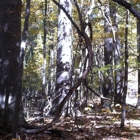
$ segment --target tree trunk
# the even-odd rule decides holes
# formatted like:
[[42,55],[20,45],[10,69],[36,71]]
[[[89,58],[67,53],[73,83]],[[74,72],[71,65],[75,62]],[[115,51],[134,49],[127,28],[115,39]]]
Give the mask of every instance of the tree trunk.
[[[114,65],[115,69],[115,80],[114,87],[115,85],[114,89],[115,87],[114,91],[115,95],[114,99],[115,101],[119,101],[120,102],[122,98],[122,74],[121,68],[117,68],[117,67],[120,63],[121,47],[120,41],[118,36],[115,35],[114,46],[113,45],[114,49],[114,61],[115,67]],[[110,11],[113,25],[114,30],[117,32],[118,30],[118,24],[117,20],[118,21],[116,13],[117,13],[117,8],[111,3]]]
[[[22,38],[20,46],[20,53],[18,59],[19,60],[18,75],[17,81],[19,82],[17,84],[18,88],[17,86],[16,98],[14,112],[13,119],[12,134],[12,138],[16,138],[17,135],[16,134],[18,130],[18,125],[23,125],[25,122],[23,115],[23,114],[21,106],[22,89],[22,79],[23,69],[23,65],[25,50],[27,40],[28,28],[28,24],[30,12],[30,0],[27,0],[26,8],[25,17],[24,27],[23,31]],[[20,8],[18,12],[18,14],[21,14],[21,8]],[[20,15],[19,17],[21,18]],[[19,6],[21,7],[21,5]]]
[[47,94],[46,91],[46,83],[47,85],[46,78],[46,64],[47,66],[46,59],[46,39],[47,35],[46,37],[47,33],[47,29],[46,31],[47,25],[46,21],[47,11],[47,0],[45,0],[45,4],[44,17],[44,32],[43,47],[43,59],[42,74],[42,94],[41,92],[42,96],[42,100],[41,98],[43,105],[41,107],[41,112],[40,117],[41,117],[40,121],[43,122],[44,122],[43,113],[44,104],[46,104],[44,102],[46,94]]
[[[56,93],[55,98],[52,105],[52,109],[50,114],[54,114],[57,110],[57,108],[61,102],[67,94],[69,91],[71,87],[72,81],[72,45],[71,34],[72,36],[72,28],[71,23],[70,21],[62,10],[61,9],[58,18],[58,38],[57,55],[57,63],[56,80]],[[67,1],[60,0],[60,4],[65,8],[69,15],[71,15],[72,5],[71,0],[65,0]]]
[[[107,74],[105,77],[104,81],[103,90],[102,90],[104,98],[105,97],[111,97],[113,94],[112,93],[114,89],[113,88],[113,76],[112,78],[113,71],[112,67],[113,63],[113,37],[109,37],[110,34],[112,34],[112,29],[110,21],[111,18],[110,15],[111,17],[109,4],[108,2],[108,6],[105,7],[105,14],[104,12],[105,16],[105,30],[104,28],[105,32],[106,36],[107,36],[104,41],[104,59],[105,67],[108,67]],[[102,100],[102,103],[103,107],[111,108],[110,107],[110,103],[105,103],[107,102]]]
[[[13,111],[16,98],[16,95],[18,91],[18,77],[19,59],[20,50],[21,32],[21,21],[20,16],[21,12],[20,10],[21,4],[21,0],[15,0],[5,1],[1,0],[0,3],[0,14],[1,12],[0,21],[0,108],[3,118],[3,123],[5,123],[7,125],[11,123],[12,121],[13,115]],[[0,120],[2,119],[1,117]]]
[[125,31],[125,61],[124,59],[125,63],[125,68],[124,72],[125,70],[124,81],[124,86],[123,99],[122,110],[121,119],[121,123],[120,127],[123,128],[124,128],[125,121],[126,111],[126,99],[128,84],[128,23],[129,11],[127,10],[126,24]]
[[[140,62],[140,21],[137,21],[137,49],[138,55],[137,60],[139,64]],[[138,96],[139,94],[138,99],[138,104],[136,105],[140,105],[140,68],[138,68]]]

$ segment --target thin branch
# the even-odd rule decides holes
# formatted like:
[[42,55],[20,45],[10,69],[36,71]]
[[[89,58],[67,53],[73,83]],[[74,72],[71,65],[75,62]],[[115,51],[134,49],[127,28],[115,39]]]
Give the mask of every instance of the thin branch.
[[77,0],[74,0],[74,3],[78,13],[80,23],[81,27],[81,31],[84,31],[85,26],[84,28],[85,24],[84,26],[85,23],[83,22],[82,15],[80,11],[80,9],[78,5]]
[[[100,8],[102,13],[103,13],[103,15],[106,20],[111,28],[113,36],[114,41],[116,42],[116,36],[115,32],[116,32],[114,29],[113,24],[111,20],[110,15],[109,17],[106,13],[107,9],[106,11],[107,8],[106,7],[103,11],[102,8]],[[101,6],[103,6],[100,0],[97,1],[99,2]],[[99,7],[100,7],[100,6],[99,5]],[[109,8],[109,7],[108,6],[108,8]]]
[[116,100],[108,98],[103,96],[98,93],[87,84],[87,82],[85,82],[85,85],[87,88],[88,89],[93,93],[100,98],[104,100],[113,101],[116,103],[123,105],[126,104],[124,105],[129,106],[133,108],[137,108],[138,106],[137,104],[136,106],[126,103],[125,103],[121,101]]
[[140,20],[140,12],[137,11],[131,4],[126,1],[122,0],[111,0],[121,5],[127,9],[139,20]]
[[79,35],[83,36],[83,33],[82,32],[76,24],[72,18],[68,13],[64,7],[55,0],[51,0],[62,10],[63,10],[63,11],[66,15],[69,20],[70,20],[72,24],[76,29]]

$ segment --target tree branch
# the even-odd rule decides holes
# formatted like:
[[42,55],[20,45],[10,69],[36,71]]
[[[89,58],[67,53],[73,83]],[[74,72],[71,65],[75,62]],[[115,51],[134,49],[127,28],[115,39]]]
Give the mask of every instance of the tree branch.
[[80,23],[81,27],[81,31],[84,31],[85,25],[84,24],[86,23],[83,22],[82,15],[80,11],[80,9],[78,5],[77,0],[74,0],[74,3],[78,13]]
[[123,0],[111,0],[121,5],[127,9],[140,21],[140,12],[139,12],[129,3]]
[[66,15],[73,25],[77,30],[78,34],[82,36],[85,40],[86,44],[86,47],[88,51],[88,66],[85,71],[84,71],[82,75],[78,80],[73,86],[67,94],[60,104],[57,109],[57,111],[54,118],[53,119],[51,123],[47,124],[43,127],[37,127],[34,129],[27,130],[23,128],[22,130],[21,128],[21,131],[26,133],[29,134],[41,133],[42,132],[53,126],[58,120],[61,116],[61,112],[62,114],[63,107],[67,101],[78,87],[79,87],[86,77],[91,69],[93,63],[92,62],[93,58],[92,47],[90,37],[88,37],[88,35],[84,32],[86,31],[81,31],[72,18],[68,13],[63,6],[56,1],[55,0],[51,0],[58,6],[59,6],[59,8],[63,10],[63,11]]
[[83,36],[83,33],[82,32],[76,24],[72,18],[68,13],[64,7],[55,0],[51,0],[62,10],[63,10],[63,11],[66,15],[69,20],[70,20],[72,24],[76,29],[79,35]]

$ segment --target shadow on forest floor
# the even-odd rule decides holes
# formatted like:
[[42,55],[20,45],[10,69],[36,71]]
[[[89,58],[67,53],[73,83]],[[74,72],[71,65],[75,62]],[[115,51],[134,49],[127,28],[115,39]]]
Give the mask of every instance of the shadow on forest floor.
[[[84,114],[81,116],[77,117],[74,119],[71,117],[61,117],[59,121],[52,127],[51,131],[46,131],[43,133],[36,135],[24,135],[26,136],[25,140],[31,139],[29,140],[140,140],[140,113],[138,112],[130,112],[126,114],[125,128],[123,129],[120,128],[120,118],[121,116],[120,109],[115,111],[111,112],[107,110],[103,110],[99,112],[94,113],[92,112]],[[45,122],[46,123],[48,123],[52,120],[47,118],[46,117]],[[32,122],[32,124],[41,125],[37,122]],[[0,140],[4,140],[4,136],[3,138],[0,138]],[[7,139],[5,136],[5,140],[9,140],[11,139]]]

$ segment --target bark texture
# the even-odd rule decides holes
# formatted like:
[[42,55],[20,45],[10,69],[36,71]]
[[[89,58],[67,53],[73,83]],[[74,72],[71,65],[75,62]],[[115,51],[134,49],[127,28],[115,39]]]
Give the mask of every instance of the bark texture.
[[[72,71],[72,39],[71,41],[72,29],[71,22],[67,17],[63,10],[60,10],[59,16],[58,19],[58,37],[57,54],[57,62],[56,79],[56,94],[54,98],[54,100],[52,106],[52,114],[54,113],[61,102],[67,94],[69,91],[71,87],[72,77],[71,79]],[[69,15],[71,15],[72,6],[71,1],[72,0],[60,0],[60,4],[64,7]]]
[[[105,20],[105,28],[104,26],[105,34],[107,35],[104,41],[104,63],[107,68],[108,66],[107,74],[108,75],[103,77],[105,77],[104,79],[103,92],[103,96],[106,97],[111,97],[113,92],[113,76],[112,78],[113,71],[112,67],[113,63],[113,37],[110,37],[110,34],[112,34],[111,16],[109,3],[108,2],[108,6],[105,7],[105,11],[104,14],[106,19]],[[106,101],[102,101],[102,103],[103,107],[108,108],[110,108],[110,101],[108,104]]]
[[15,103],[15,99],[16,93],[18,90],[18,86],[17,88],[18,83],[17,76],[18,78],[19,58],[20,50],[21,30],[20,12],[21,6],[21,1],[19,0],[13,0],[7,1],[1,0],[0,3],[0,14],[1,12],[0,21],[0,108],[1,112],[0,121],[2,123],[6,123],[6,124],[12,121],[12,116],[13,108]]
[[[138,55],[137,60],[139,64],[140,62],[140,21],[138,21],[137,24],[137,49]],[[138,95],[139,93],[138,100],[138,105],[140,105],[140,68],[138,68]]]

